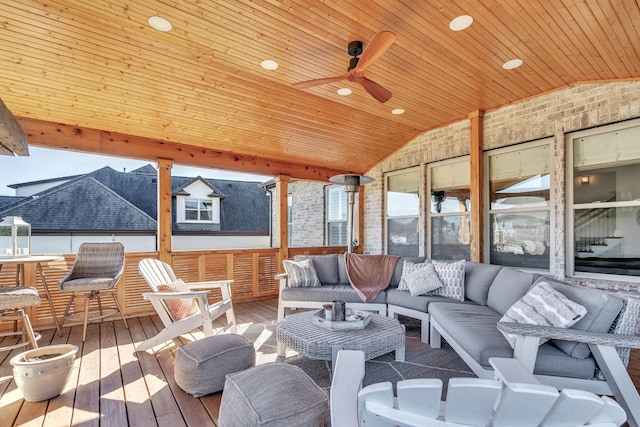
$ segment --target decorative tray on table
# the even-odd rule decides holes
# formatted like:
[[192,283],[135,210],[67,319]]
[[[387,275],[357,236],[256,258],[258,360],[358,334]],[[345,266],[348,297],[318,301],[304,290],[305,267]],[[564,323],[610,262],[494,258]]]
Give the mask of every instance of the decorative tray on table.
[[325,318],[325,310],[321,309],[312,316],[313,322],[329,330],[340,330],[363,329],[368,325],[371,319],[371,313],[367,311],[355,310],[346,308],[345,321],[338,321],[330,320]]

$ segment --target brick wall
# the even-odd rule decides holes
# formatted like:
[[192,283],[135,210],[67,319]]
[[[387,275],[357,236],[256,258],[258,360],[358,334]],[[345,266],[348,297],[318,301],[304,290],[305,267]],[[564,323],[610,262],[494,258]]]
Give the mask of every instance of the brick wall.
[[325,236],[325,198],[324,189],[326,184],[324,183],[309,181],[293,181],[289,183],[289,192],[292,197],[292,224],[290,228],[291,238],[292,236],[290,247],[317,246],[323,246],[325,243],[324,234]]
[[[555,251],[553,261],[557,277],[563,278],[565,265],[565,166],[566,160],[565,135],[570,132],[640,117],[640,82],[635,81],[608,83],[582,84],[551,92],[494,110],[485,112],[483,119],[483,149],[488,150],[548,137],[554,138],[553,148],[554,152],[555,186]],[[384,249],[384,173],[469,154],[470,134],[469,121],[465,119],[421,134],[391,156],[366,173],[377,180],[365,187],[365,253],[382,253]],[[585,285],[615,290],[622,290],[636,293],[640,291],[637,283],[581,280]]]

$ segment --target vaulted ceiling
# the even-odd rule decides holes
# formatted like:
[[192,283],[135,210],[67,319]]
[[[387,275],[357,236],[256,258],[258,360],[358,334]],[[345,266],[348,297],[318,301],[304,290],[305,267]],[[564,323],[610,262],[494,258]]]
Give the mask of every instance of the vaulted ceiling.
[[[309,169],[326,173],[365,172],[420,133],[465,118],[474,111],[494,109],[519,100],[577,83],[640,78],[640,9],[637,0],[458,0],[386,0],[336,1],[298,0],[75,0],[0,0],[0,97],[38,145],[47,145],[44,131],[38,139],[35,128],[58,123],[83,131],[95,130],[119,135],[121,141],[148,141],[149,152],[114,147],[121,154],[152,159],[159,141],[176,152],[189,152],[195,163],[264,173],[304,175]],[[392,92],[392,98],[384,104],[375,100],[357,83],[345,81],[301,89],[291,87],[296,82],[345,74],[349,61],[347,43],[357,39],[367,44],[379,31],[395,32],[396,40],[366,71],[365,76]],[[461,14],[473,16],[473,24],[464,31],[452,31],[448,24]],[[162,33],[148,25],[150,16],[160,16],[171,21],[172,31]],[[259,65],[265,58],[277,61],[280,67],[270,72]],[[502,64],[513,59],[524,60],[521,67],[505,71]],[[354,91],[347,97],[335,93],[342,86]],[[101,146],[86,144],[86,151],[99,151]],[[405,114],[391,114],[393,109],[405,109]],[[82,139],[73,149],[83,149]],[[215,161],[217,152],[226,161]]]

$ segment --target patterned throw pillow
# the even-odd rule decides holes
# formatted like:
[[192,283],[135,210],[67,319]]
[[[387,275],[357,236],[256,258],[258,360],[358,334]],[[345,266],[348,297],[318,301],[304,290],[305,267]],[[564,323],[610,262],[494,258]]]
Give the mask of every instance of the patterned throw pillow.
[[435,270],[443,284],[443,286],[429,293],[432,295],[436,295],[455,299],[460,301],[464,301],[464,292],[465,268],[466,260],[461,260],[453,262],[446,262],[433,260],[432,263]]
[[411,296],[417,296],[426,294],[426,293],[442,287],[443,284],[433,266],[431,263],[426,263],[427,267],[415,270],[403,276],[408,285]]
[[431,264],[427,262],[423,263],[414,263],[406,260],[403,264],[402,275],[400,281],[398,285],[398,290],[409,291],[409,286],[405,276],[408,274],[421,269],[427,268],[427,266]]
[[283,265],[288,276],[288,282],[290,287],[319,287],[321,284],[311,259],[299,261],[283,260]]
[[[546,282],[540,282],[531,288],[521,299],[517,301],[511,306],[500,320],[501,321],[544,326],[553,326],[563,328],[567,328],[575,324],[585,315],[587,311],[585,307],[572,301],[559,292],[552,288],[550,284]],[[514,335],[502,333],[513,349],[516,340]],[[542,344],[548,340],[542,338],[539,343]]]
[[[177,321],[187,317],[197,312],[198,310],[198,304],[195,298],[182,298],[178,299],[166,299],[164,301],[172,316]],[[177,279],[176,281],[168,284],[162,284],[157,286],[158,292],[189,292],[190,290],[181,279]]]

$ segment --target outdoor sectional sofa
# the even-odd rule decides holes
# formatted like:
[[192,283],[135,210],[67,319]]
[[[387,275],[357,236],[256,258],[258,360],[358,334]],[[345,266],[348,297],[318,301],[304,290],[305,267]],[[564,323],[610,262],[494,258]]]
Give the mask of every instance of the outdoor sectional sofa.
[[[398,289],[405,262],[422,263],[424,258],[399,258],[388,288],[371,301],[364,303],[350,286],[345,267],[344,255],[297,256],[295,260],[311,259],[321,283],[321,287],[299,288],[287,286],[287,274],[275,276],[280,280],[278,320],[284,318],[285,308],[319,308],[335,299],[345,301],[348,307],[373,311],[393,317],[403,315],[421,320],[421,339],[439,349],[441,338],[445,339],[480,378],[493,378],[493,372],[488,360],[492,357],[517,357],[543,383],[559,387],[581,388],[600,394],[612,394],[628,412],[631,426],[640,424],[640,398],[626,371],[630,348],[640,348],[640,337],[635,335],[640,307],[640,300],[632,298],[623,299],[608,293],[562,283],[535,273],[521,271],[510,267],[470,262],[465,262],[464,301],[433,295],[412,296],[408,291]],[[567,329],[499,322],[509,308],[528,292],[531,287],[544,280],[570,300],[586,307],[586,313],[577,324]],[[511,347],[501,330],[513,334],[516,338],[515,348]],[[539,345],[539,338],[552,338]]]

